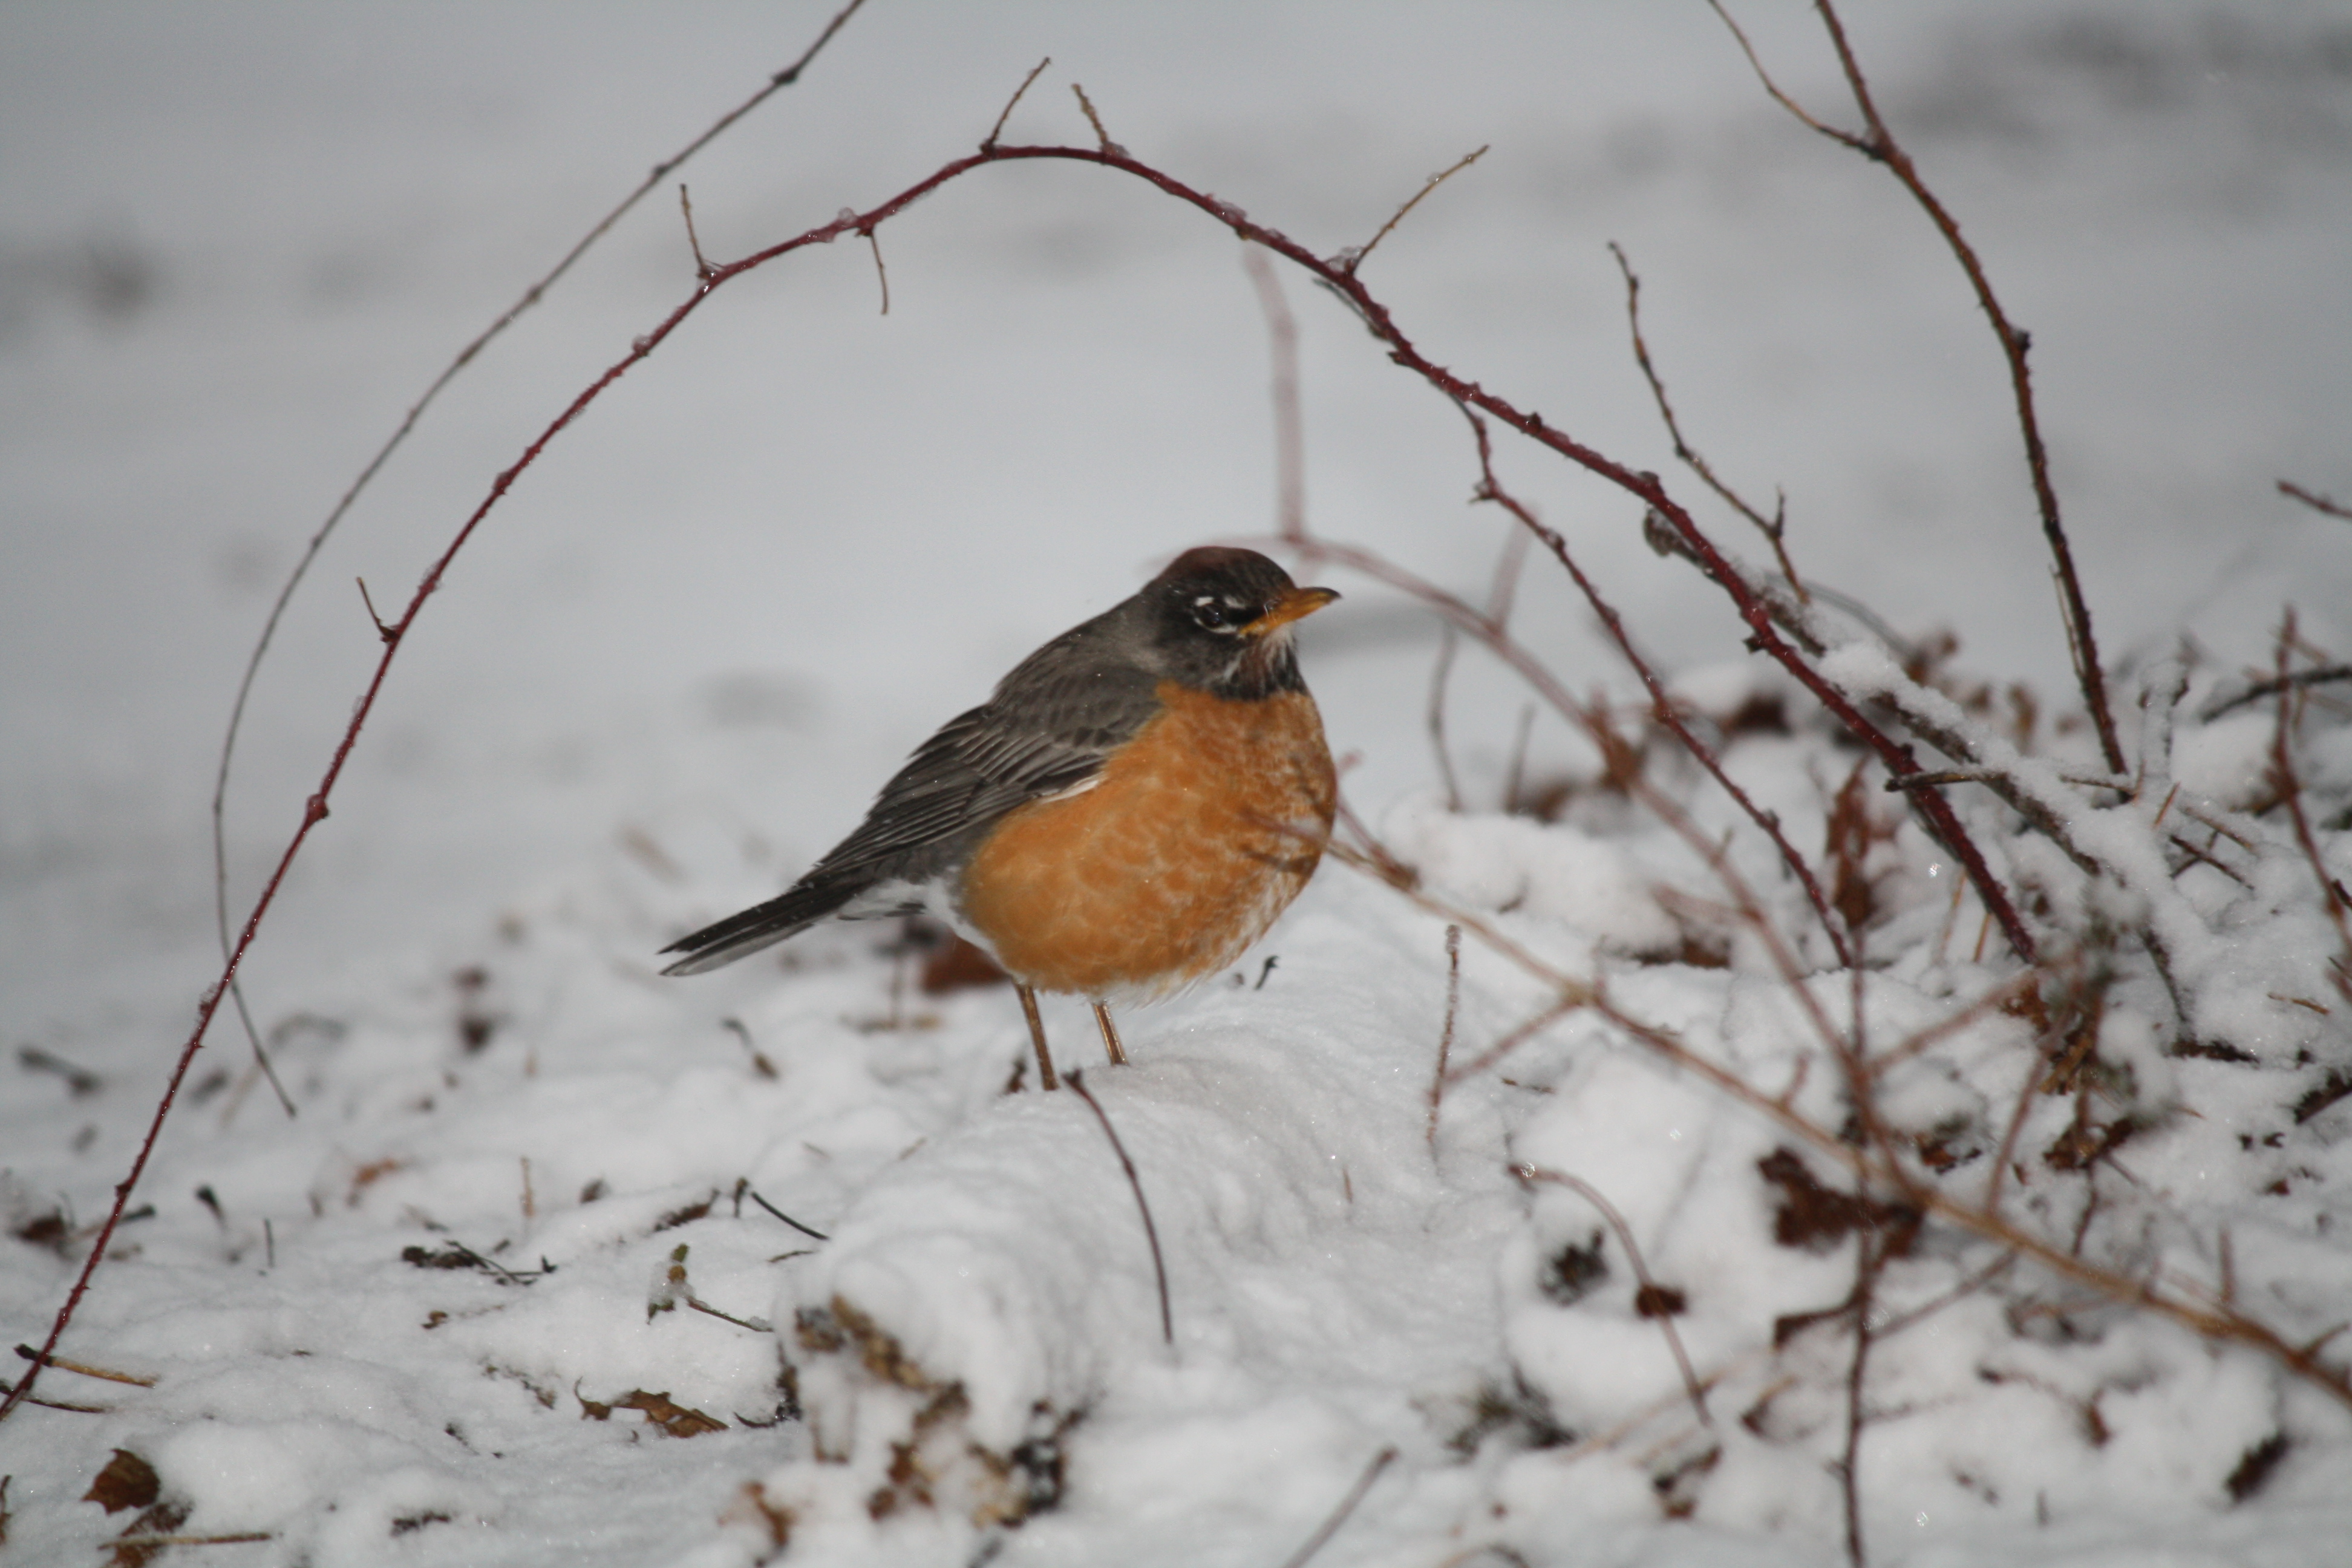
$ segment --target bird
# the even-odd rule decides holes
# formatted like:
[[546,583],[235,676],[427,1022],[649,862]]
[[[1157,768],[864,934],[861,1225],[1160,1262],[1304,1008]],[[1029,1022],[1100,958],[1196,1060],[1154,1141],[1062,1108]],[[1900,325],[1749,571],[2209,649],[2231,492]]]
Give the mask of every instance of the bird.
[[1340,597],[1330,588],[1297,585],[1276,562],[1251,549],[1204,545],[1182,552],[1133,596],[1049,640],[1008,672],[987,700],[945,723],[882,788],[864,821],[781,895],[688,934],[663,950],[668,976],[700,974],[783,941],[828,918],[854,920],[929,912],[987,952],[1016,985],[1045,1089],[1058,1084],[1035,994],[1074,994],[1089,1001],[1111,1063],[1128,1059],[1110,1010],[1163,999],[1224,968],[1266,931],[1309,881],[1329,837],[1338,802],[1336,775],[1318,710],[1302,679],[1293,640],[1296,623]]

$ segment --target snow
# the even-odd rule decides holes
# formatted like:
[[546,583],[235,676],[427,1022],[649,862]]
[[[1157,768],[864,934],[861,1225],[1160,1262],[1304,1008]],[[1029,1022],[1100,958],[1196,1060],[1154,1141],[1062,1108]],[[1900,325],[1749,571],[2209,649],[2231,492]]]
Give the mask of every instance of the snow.
[[[1432,173],[1484,143],[1363,265],[1431,355],[1700,496],[1630,361],[1609,238],[1644,279],[1643,325],[1679,414],[1715,467],[1753,498],[1786,497],[1801,571],[1907,640],[1964,640],[1931,671],[1824,594],[1822,671],[1855,697],[1928,714],[2050,832],[1978,784],[1942,787],[2044,944],[2068,1093],[2029,1093],[2050,1066],[2018,970],[1961,868],[1865,768],[1859,850],[1868,964],[1858,986],[1750,818],[1657,732],[1645,693],[1545,556],[1530,556],[1513,629],[1642,750],[1648,784],[1689,814],[1689,841],[1620,788],[1585,734],[1466,641],[1445,714],[1456,808],[1425,726],[1434,619],[1378,583],[1318,567],[1345,598],[1300,645],[1357,812],[1411,871],[1412,895],[1330,860],[1266,941],[1221,977],[1122,1020],[1133,1066],[1096,1061],[1092,1022],[1046,999],[1057,1060],[1078,1069],[1133,1162],[1160,1254],[1096,1113],[1077,1095],[1013,1092],[1027,1032],[1002,989],[928,994],[891,922],[824,928],[722,972],[663,979],[656,951],[694,925],[764,897],[856,820],[872,789],[1044,637],[1113,604],[1179,548],[1265,532],[1272,513],[1267,349],[1229,233],[1098,170],[1024,165],[943,189],[877,235],[811,250],[729,284],[525,474],[428,604],[243,974],[297,1117],[217,1021],[60,1355],[0,1429],[5,1544],[28,1563],[93,1558],[112,1536],[265,1539],[173,1550],[210,1565],[1282,1563],[1370,1476],[1318,1564],[1820,1564],[1840,1561],[1859,1236],[1892,1255],[1875,1278],[1855,1496],[1871,1563],[2330,1563],[2352,1530],[2352,1413],[2246,1344],[2003,1252],[1952,1215],[1982,1201],[2006,1146],[2000,1215],[2165,1299],[2341,1356],[2352,1058],[2323,891],[2272,779],[2277,705],[2219,710],[2272,669],[2281,611],[2339,661],[2352,642],[2352,534],[2274,492],[2280,478],[2347,497],[2339,417],[2352,401],[2352,124],[2342,16],[2326,5],[1854,7],[1848,20],[1883,104],[2031,331],[2036,383],[2136,794],[2082,783],[2105,774],[2076,704],[2004,374],[1972,300],[1926,224],[1884,175],[1790,123],[1704,7],[1046,5],[861,11],[798,85],[746,118],[684,169],[704,250],[728,258],[871,205],[983,136],[1024,72],[1053,64],[1013,116],[1009,140],[1088,139],[1072,80],[1136,153],[1328,255],[1360,246]],[[788,61],[831,14],[521,5],[429,16],[404,8],[19,6],[0,17],[0,1328],[37,1344],[123,1179],[198,997],[217,973],[207,809],[221,728],[253,637],[310,531],[446,362],[656,160]],[[228,909],[241,918],[292,828],[381,647],[356,590],[390,615],[488,487],[694,284],[667,185],[455,381],[321,554],[256,685],[227,801]],[[1687,565],[1642,541],[1638,507],[1522,445],[1498,470],[1562,531],[1675,700],[1827,880],[1829,816],[1859,758]],[[1452,412],[1288,279],[1301,329],[1309,515],[1481,604],[1505,524]],[[2327,876],[2352,882],[2352,726],[2315,688],[2294,742],[2306,816]],[[1915,1190],[1948,1206],[1915,1228],[1848,1196],[1842,1051]],[[1835,73],[1801,8],[1739,8],[1780,79],[1842,122]],[[82,1495],[118,1448],[152,1468],[156,1508],[109,1514]],[[1719,844],[1779,939],[1738,908],[1700,847]],[[1769,552],[1720,510],[1700,511],[1759,580]]]

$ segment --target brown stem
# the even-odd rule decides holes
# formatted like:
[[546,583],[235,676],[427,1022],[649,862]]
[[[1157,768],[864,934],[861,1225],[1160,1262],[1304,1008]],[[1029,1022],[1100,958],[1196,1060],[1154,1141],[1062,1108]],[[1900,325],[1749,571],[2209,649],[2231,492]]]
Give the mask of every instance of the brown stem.
[[1428,1094],[1426,1141],[1433,1153],[1443,1094],[1447,1079],[1448,1063],[1455,1032],[1460,994],[1460,949],[1462,931],[1458,924],[1448,924],[1444,937],[1448,965],[1445,1009],[1434,1070]]
[[2322,513],[2352,521],[2352,510],[2326,495],[2311,491],[2284,479],[2276,481],[2276,487],[2279,491]]
[[[1623,1248],[1646,1300],[1663,1303],[1669,1295],[1653,1278],[1622,1214],[1598,1190],[1579,1177],[1559,1171],[1522,1163],[1511,1169],[1521,1183],[1546,1182],[1568,1187],[1578,1194],[1601,1213]],[[1703,1426],[1715,1425],[1706,1404],[1705,1392],[1673,1321],[1674,1311],[1661,1310],[1653,1313],[1668,1343],[1685,1385],[1685,1392]]]
[[1384,1447],[1369,1463],[1354,1485],[1312,1537],[1285,1562],[1283,1568],[1303,1568],[1328,1542],[1357,1508],[1388,1466],[1399,1457],[1399,1450],[1392,1447]]
[[1788,583],[1801,601],[1810,601],[1810,593],[1798,576],[1785,548],[1785,496],[1769,520],[1719,479],[1699,452],[1687,443],[1670,403],[1664,384],[1652,360],[1642,329],[1639,310],[1640,280],[1622,248],[1612,239],[1607,247],[1619,266],[1626,285],[1626,309],[1634,357],[1652,392],[1677,457],[1737,512],[1748,519],[1767,539]]
[[1172,1320],[1168,1278],[1155,1226],[1135,1167],[1103,1108],[1085,1084],[1082,1069],[1072,1069],[1066,1081],[1093,1112],[1119,1163],[1136,1201],[1154,1267],[1164,1342],[1173,1348]]
[[1773,843],[1785,864],[1801,883],[1843,966],[1852,964],[1852,955],[1811,868],[1783,833],[1777,814],[1763,811],[1722,766],[1719,759],[1686,725],[1652,667],[1635,648],[1616,608],[1603,598],[1572,557],[1562,535],[1540,522],[1528,508],[1501,488],[1493,470],[1491,444],[1483,418],[1468,414],[1477,444],[1482,474],[1479,496],[1503,507],[1551,552],[1572,578],[1649,693],[1654,720],[1670,731]]

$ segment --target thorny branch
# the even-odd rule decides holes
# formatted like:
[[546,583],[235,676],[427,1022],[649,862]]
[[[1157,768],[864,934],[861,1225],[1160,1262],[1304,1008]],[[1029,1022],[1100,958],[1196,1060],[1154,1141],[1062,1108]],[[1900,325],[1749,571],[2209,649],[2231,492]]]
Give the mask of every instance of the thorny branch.
[[[255,681],[292,599],[328,539],[449,384],[518,319],[529,310],[650,191],[771,96],[793,85],[866,0],[848,0],[794,62],[772,74],[765,84],[670,157],[656,164],[645,178],[490,324],[459,350],[407,411],[391,435],[361,470],[311,536],[278,593],[243,670],[222,740],[210,805],[216,930],[233,1000],[260,1070],[268,1077],[290,1118],[295,1109],[276,1078],[236,979],[228,909],[225,812],[236,743]],[[377,627],[388,638],[394,634],[378,617]]]
[[2011,322],[1995,295],[1979,258],[1962,235],[1956,219],[1934,194],[1881,116],[1832,0],[1815,0],[1866,131],[1860,134],[1829,125],[1803,110],[1774,83],[1747,37],[1719,0],[1707,1],[1733,33],[1768,93],[1808,128],[1886,167],[1923,208],[1961,266],[2000,343],[2009,369],[2031,480],[2064,604],[2066,629],[2079,682],[2108,768],[2119,774],[2127,769],[2112,715],[2091,618],[2063,526],[2032,387],[2028,360],[2030,335]]
[[[1548,423],[1428,359],[1343,262],[1328,260],[1209,195],[1129,156],[1107,140],[1102,147],[983,145],[863,213],[852,213],[709,271],[692,293],[574,398],[496,480],[417,584],[404,611],[386,626],[384,647],[315,793],[226,959],[220,980],[207,991],[136,1160],[40,1354],[52,1352],[89,1287],[190,1066],[292,862],[320,821],[405,637],[457,555],[517,479],[604,392],[662,344],[724,283],[782,256],[850,234],[865,236],[940,187],[991,163],[1042,160],[1092,163],[1147,183],[1301,268],[1345,300],[1398,363],[1463,406],[1486,415],[1633,495],[1731,599],[1757,647],[1783,665],[1901,779],[1920,772],[1907,747],[1893,740],[1781,636],[1778,607],[1715,545],[1654,476],[1628,469]],[[1402,886],[1403,895],[1454,921],[1544,984],[1558,999],[1549,1018],[1583,1010],[1847,1167],[1861,1189],[1893,1193],[1922,1213],[1986,1239],[2064,1280],[2160,1314],[2205,1337],[2253,1349],[2352,1406],[2352,1379],[2318,1358],[2321,1343],[2295,1346],[2228,1303],[2199,1300],[2153,1276],[2139,1279],[2099,1267],[2023,1230],[1990,1205],[1970,1205],[1945,1195],[1906,1167],[1882,1138],[1852,1142],[1686,1047],[1673,1034],[1624,1011],[1601,984],[1562,974],[1483,921]],[[2035,943],[1949,807],[1932,789],[1906,791],[1939,839],[1962,859],[1986,906],[2022,958],[2032,959]],[[1473,635],[1500,630],[1493,618],[1423,584],[1417,588]],[[1759,906],[1718,855],[1710,860],[1748,917],[1767,926]],[[1394,581],[1393,569],[1361,552],[1314,541],[1314,549]],[[1520,671],[1570,712],[1577,707],[1538,665]],[[0,1406],[1,1415],[26,1398],[37,1362]],[[1372,858],[1333,846],[1335,858],[1377,868]],[[1856,1042],[1848,1075],[1867,1076]],[[1173,1337],[1163,1298],[1163,1332]]]

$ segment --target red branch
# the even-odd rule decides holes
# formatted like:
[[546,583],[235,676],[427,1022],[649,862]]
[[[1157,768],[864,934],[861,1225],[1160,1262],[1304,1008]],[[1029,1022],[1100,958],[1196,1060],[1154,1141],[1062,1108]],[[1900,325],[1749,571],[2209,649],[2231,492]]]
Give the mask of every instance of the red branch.
[[2040,430],[2029,365],[2030,334],[2010,321],[1994,293],[1979,258],[1963,237],[1956,219],[1934,195],[1881,116],[1831,0],[1814,0],[1867,130],[1860,134],[1826,124],[1805,110],[1773,82],[1744,34],[1717,0],[1708,1],[1735,36],[1768,93],[1810,129],[1886,168],[1926,212],[1963,269],[2001,348],[2010,374],[2031,480],[2066,612],[2066,628],[2076,673],[2109,770],[2119,774],[2127,771],[2112,716],[2088,605],[2080,585],[2049,472],[2046,447]]
[[[494,321],[459,350],[411,406],[394,431],[357,475],[313,533],[279,589],[247,661],[222,739],[211,805],[216,931],[224,962],[231,960],[225,818],[226,802],[237,740],[251,692],[283,617],[328,539],[448,384],[515,321],[540,303],[549,290],[647,194],[722,133],[779,90],[791,87],[866,0],[848,0],[793,63],[772,74],[762,87],[719,118],[675,154],[655,165],[643,181],[591,228],[547,272],[531,284]],[[238,985],[232,981],[229,990],[258,1064],[290,1118],[295,1108],[276,1077]],[[368,609],[381,634],[391,635],[371,605]]]
[[[1765,604],[1654,474],[1633,470],[1425,356],[1344,260],[1325,260],[1280,232],[1249,219],[1241,210],[1131,156],[1112,144],[1103,147],[989,145],[951,162],[865,212],[845,211],[834,220],[727,264],[704,268],[691,293],[576,396],[502,473],[424,575],[399,617],[385,627],[383,652],[300,820],[250,911],[215,983],[206,990],[134,1162],[41,1351],[53,1351],[89,1286],[205,1036],[292,864],[320,822],[407,634],[458,553],[522,473],[611,386],[655,351],[724,285],[783,256],[853,235],[863,237],[941,187],[990,164],[1046,160],[1095,164],[1131,176],[1213,216],[1241,237],[1276,252],[1309,273],[1350,306],[1397,363],[1455,402],[1479,410],[1640,499],[1675,531],[1704,572],[1730,596],[1756,647],[1782,664],[1852,732],[1876,752],[1891,775],[1901,780],[1921,771],[1908,746],[1885,734],[1781,637]],[[2020,957],[2031,963],[2035,942],[1947,800],[1932,788],[1906,791],[1935,836],[1958,858]],[[2,1419],[21,1401],[38,1370],[38,1363],[0,1405]]]

